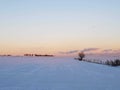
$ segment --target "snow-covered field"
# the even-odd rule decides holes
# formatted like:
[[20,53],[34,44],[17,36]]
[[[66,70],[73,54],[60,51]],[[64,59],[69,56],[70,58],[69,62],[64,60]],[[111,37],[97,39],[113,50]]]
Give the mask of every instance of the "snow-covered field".
[[0,57],[0,90],[120,90],[120,67],[113,67],[105,65],[96,64],[82,61],[74,60],[74,58],[52,57]]

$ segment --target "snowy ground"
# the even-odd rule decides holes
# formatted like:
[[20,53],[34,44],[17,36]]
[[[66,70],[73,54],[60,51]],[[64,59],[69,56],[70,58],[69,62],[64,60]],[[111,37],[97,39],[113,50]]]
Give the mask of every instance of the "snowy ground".
[[73,58],[67,58],[47,57],[0,57],[0,90],[120,90],[120,67],[112,67],[110,66],[97,64],[86,62],[74,60]]

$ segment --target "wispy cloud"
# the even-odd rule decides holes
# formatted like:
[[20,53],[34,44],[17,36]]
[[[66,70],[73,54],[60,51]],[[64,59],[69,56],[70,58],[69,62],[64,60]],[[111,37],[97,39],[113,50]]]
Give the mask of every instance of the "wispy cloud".
[[73,54],[79,52],[79,50],[70,50],[72,51],[62,52],[58,52],[61,54]]
[[113,50],[113,53],[119,53],[120,55],[120,49],[116,50]]
[[80,51],[87,52],[96,51],[100,49],[98,48],[86,48]]
[[65,52],[58,52],[61,54],[72,54],[80,52],[89,52],[96,51],[100,48],[86,48],[82,50],[73,50]]
[[102,51],[100,51],[104,54],[117,54],[115,55],[120,54],[120,49],[116,50],[110,49],[106,49]]
[[112,49],[106,49],[101,52],[105,53],[109,53],[113,51]]
[[111,54],[120,55],[120,49],[116,50],[112,49],[107,49],[93,48],[83,48],[85,49],[77,50],[72,50],[64,52],[62,51],[57,53],[61,54],[68,55],[76,54],[80,52],[84,52],[90,54],[90,53],[95,54],[93,53],[98,54]]

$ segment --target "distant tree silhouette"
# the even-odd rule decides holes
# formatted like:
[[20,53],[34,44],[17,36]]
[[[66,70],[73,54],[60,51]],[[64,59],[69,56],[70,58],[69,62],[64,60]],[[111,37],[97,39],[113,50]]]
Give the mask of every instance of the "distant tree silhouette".
[[79,55],[79,60],[81,60],[82,61],[85,56],[84,52],[81,52],[77,55]]

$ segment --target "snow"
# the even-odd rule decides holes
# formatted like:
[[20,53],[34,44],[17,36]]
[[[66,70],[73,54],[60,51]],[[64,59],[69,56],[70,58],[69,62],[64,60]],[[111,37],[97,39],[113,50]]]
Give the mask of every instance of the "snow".
[[88,55],[85,57],[85,61],[89,61],[99,63],[103,63],[104,64],[108,61],[113,61],[117,59],[119,59],[120,61],[120,55],[109,54],[107,55],[108,54],[102,55],[98,55],[100,54],[96,55]]
[[120,67],[114,67],[92,63],[82,61],[74,60],[74,58],[60,57],[0,57],[0,90],[120,90],[119,88],[120,86]]

